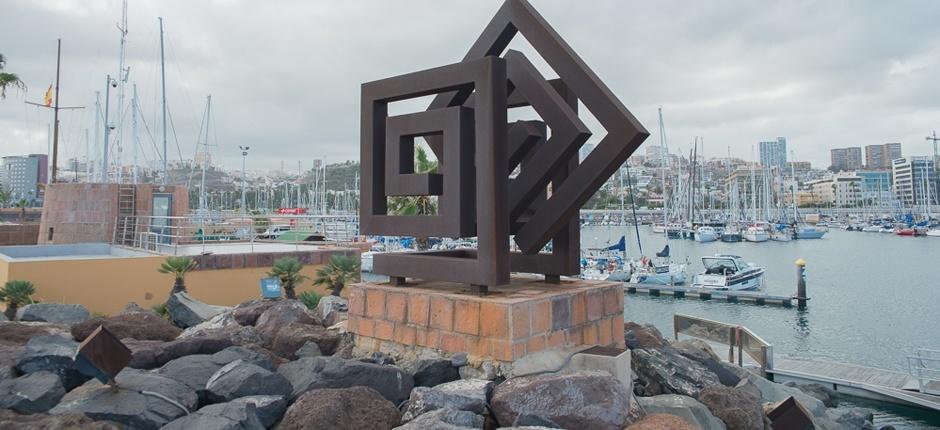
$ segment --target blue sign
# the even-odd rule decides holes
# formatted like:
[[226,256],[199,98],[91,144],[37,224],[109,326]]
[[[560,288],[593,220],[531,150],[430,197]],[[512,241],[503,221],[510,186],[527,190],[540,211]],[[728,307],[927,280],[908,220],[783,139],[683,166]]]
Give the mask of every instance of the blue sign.
[[260,286],[262,298],[280,298],[281,294],[281,287],[279,278],[275,278],[264,278],[260,279]]

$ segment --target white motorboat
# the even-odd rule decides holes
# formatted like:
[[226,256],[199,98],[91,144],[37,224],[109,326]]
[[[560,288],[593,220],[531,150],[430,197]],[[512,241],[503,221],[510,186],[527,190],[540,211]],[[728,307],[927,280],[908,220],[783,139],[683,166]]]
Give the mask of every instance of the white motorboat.
[[790,242],[793,237],[792,233],[788,229],[782,230],[774,229],[770,234],[770,240],[778,242]]
[[703,288],[719,290],[751,290],[760,288],[765,270],[761,267],[744,261],[740,256],[730,255],[716,255],[712,257],[702,257],[702,261],[706,271],[694,276],[692,286],[698,288]]
[[926,232],[926,236],[936,237],[940,237],[940,228],[936,228],[934,229],[929,230]]
[[768,241],[770,237],[766,230],[762,227],[758,226],[751,226],[746,228],[742,234],[742,238],[746,241],[751,242],[764,242]]
[[666,285],[683,285],[687,280],[686,265],[681,263],[668,263],[664,264],[656,264],[652,267],[648,266],[642,266],[635,268],[630,278],[630,283],[643,284]]
[[796,239],[821,239],[828,231],[827,229],[819,227],[817,223],[817,226],[804,225],[796,227],[795,235]]
[[694,238],[696,242],[712,242],[718,240],[719,236],[718,231],[714,227],[708,226],[702,226],[697,228],[694,234]]
[[881,231],[882,227],[879,225],[867,225],[869,226],[862,227],[861,230],[863,232],[874,232],[876,233]]

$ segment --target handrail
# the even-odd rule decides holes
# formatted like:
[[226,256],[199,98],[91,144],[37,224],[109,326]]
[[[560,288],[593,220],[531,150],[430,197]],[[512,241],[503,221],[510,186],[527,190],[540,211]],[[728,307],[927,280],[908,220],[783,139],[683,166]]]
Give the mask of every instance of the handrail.
[[729,362],[735,363],[735,346],[738,350],[737,359],[738,365],[743,365],[743,357],[745,353],[760,365],[762,375],[766,375],[767,370],[773,370],[773,346],[746,327],[683,314],[674,314],[674,336],[677,340],[680,333],[688,336],[719,343],[729,346]]
[[[915,354],[907,357],[909,369],[909,374],[918,381],[918,388],[921,393],[928,394],[940,394],[940,390],[933,390],[928,386],[932,383],[940,384],[940,350],[936,350],[924,348],[920,348],[915,351]],[[937,355],[936,357],[931,355]]]

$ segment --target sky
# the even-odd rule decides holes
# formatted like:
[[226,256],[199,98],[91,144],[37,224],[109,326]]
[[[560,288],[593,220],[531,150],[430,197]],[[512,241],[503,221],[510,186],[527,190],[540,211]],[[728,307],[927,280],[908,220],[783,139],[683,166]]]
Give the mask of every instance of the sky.
[[[811,161],[818,168],[829,166],[829,148],[901,142],[904,155],[929,155],[933,149],[925,137],[940,126],[940,1],[720,1],[529,0],[652,134],[640,149],[659,144],[657,108],[663,109],[669,149],[687,154],[696,135],[703,139],[705,156],[756,159],[756,143],[785,135],[794,159]],[[227,168],[240,168],[240,146],[250,146],[249,169],[310,168],[315,157],[335,162],[359,157],[359,90],[361,83],[460,61],[502,1],[400,0],[315,1],[169,0],[129,1],[126,54],[129,70],[122,120],[118,121],[118,90],[112,90],[108,116],[117,124],[124,163],[133,161],[135,146],[140,164],[157,161],[161,146],[158,17],[164,17],[167,91],[170,115],[169,160],[193,159],[208,94],[212,96],[208,146],[214,160]],[[103,106],[107,74],[119,75],[121,0],[0,0],[0,51],[7,59],[6,71],[17,73],[29,87],[27,93],[12,91],[0,104],[0,155],[46,152],[51,111],[25,104],[24,100],[39,102],[55,77],[56,38],[62,38],[61,105],[87,108],[61,112],[61,160],[100,154],[101,144],[95,144],[95,91],[100,91]],[[133,83],[137,85],[141,115],[138,125],[140,144],[134,145],[130,104]],[[527,54],[547,78],[556,76],[522,40],[510,46]],[[422,110],[421,100],[396,108],[403,111]],[[586,121],[596,132],[589,143],[604,136],[594,120]]]

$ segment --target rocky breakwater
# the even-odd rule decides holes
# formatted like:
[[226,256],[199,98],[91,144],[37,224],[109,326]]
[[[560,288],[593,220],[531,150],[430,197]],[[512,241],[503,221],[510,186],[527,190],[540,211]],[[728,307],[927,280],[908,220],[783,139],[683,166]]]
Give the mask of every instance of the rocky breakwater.
[[[813,387],[800,387],[777,384],[734,364],[723,362],[704,342],[693,340],[668,342],[654,326],[627,322],[625,326],[626,345],[631,351],[634,376],[634,394],[642,412],[640,416],[649,415],[654,422],[672,422],[673,417],[678,417],[693,427],[707,430],[770,429],[770,423],[765,412],[792,396],[810,415],[816,429],[873,429],[871,412],[863,409],[831,409],[821,400]],[[649,423],[638,422],[634,425],[639,429],[664,428]],[[663,414],[673,416],[664,419]]]

